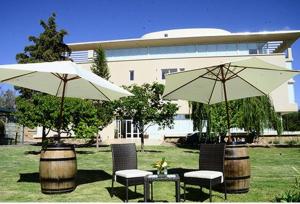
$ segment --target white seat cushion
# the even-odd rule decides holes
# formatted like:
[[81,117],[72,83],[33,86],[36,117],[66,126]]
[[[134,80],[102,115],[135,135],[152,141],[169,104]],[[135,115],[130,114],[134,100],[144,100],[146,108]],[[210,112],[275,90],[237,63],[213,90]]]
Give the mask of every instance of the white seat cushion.
[[218,171],[211,171],[205,170],[201,170],[199,171],[195,171],[184,173],[184,177],[200,178],[207,179],[214,179],[220,177],[221,177],[221,181],[223,184],[223,173]]
[[154,173],[150,172],[136,169],[130,169],[128,170],[124,170],[116,171],[115,174],[116,175],[121,177],[128,178],[143,177],[148,175],[152,175]]

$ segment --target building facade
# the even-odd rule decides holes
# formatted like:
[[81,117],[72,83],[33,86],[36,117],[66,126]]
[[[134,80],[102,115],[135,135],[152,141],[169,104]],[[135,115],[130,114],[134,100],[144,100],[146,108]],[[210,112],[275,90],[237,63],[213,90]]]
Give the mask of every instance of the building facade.
[[[155,81],[163,84],[165,80],[165,74],[183,71],[218,64],[229,60],[244,59],[250,56],[255,56],[268,62],[274,64],[292,69],[292,53],[291,46],[300,36],[300,31],[281,31],[246,33],[231,33],[227,31],[219,29],[180,29],[178,30],[169,30],[150,33],[136,39],[114,40],[110,41],[88,42],[72,43],[68,44],[72,51],[71,58],[83,67],[89,70],[95,55],[94,50],[100,46],[105,49],[107,61],[111,76],[110,81],[118,85],[125,85],[151,83]],[[150,127],[147,131],[148,139],[144,142],[147,144],[154,144],[161,143],[165,136],[184,136],[193,131],[193,127],[192,122],[189,118],[189,111],[188,102],[184,101],[176,101],[180,107],[176,115],[174,128],[170,129],[162,129],[157,126]],[[104,129],[101,136],[104,141],[113,142],[118,142],[125,139],[132,141],[139,140],[139,131],[133,127],[131,120],[125,120],[121,121],[117,120]],[[290,80],[272,92],[271,97],[276,111],[283,114],[288,112],[297,111],[298,107],[295,101],[294,90],[294,81]]]

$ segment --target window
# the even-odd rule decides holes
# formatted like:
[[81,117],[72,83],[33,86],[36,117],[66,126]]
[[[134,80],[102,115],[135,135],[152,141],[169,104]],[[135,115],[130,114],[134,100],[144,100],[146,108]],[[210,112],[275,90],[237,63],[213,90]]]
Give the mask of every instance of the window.
[[131,70],[129,71],[130,75],[130,81],[133,81],[134,79],[134,70]]
[[177,72],[177,68],[173,68],[171,69],[164,69],[160,70],[163,71],[160,73],[162,73],[161,77],[162,75],[162,79],[165,79],[165,75],[170,73],[174,73]]
[[174,118],[174,120],[190,120],[190,115],[188,114],[177,114]]
[[249,49],[249,54],[258,54],[257,49]]

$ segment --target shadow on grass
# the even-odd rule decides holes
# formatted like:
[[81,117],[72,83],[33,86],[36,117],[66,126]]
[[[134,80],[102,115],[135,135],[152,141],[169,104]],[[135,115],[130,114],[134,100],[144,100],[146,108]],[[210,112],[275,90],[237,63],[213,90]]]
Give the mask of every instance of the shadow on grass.
[[[111,174],[109,174],[106,172],[102,170],[78,170],[77,173],[76,180],[76,184],[79,185],[90,183],[107,180],[112,178]],[[39,183],[39,173],[37,172],[33,172],[35,173],[21,173],[19,174],[20,176],[19,180],[16,182],[30,182]]]
[[[122,200],[124,203],[125,201],[126,196],[125,194],[126,188],[125,186],[122,186],[118,187],[114,187],[114,192],[113,196],[115,196]],[[143,202],[144,200],[144,195],[138,192],[136,192],[133,190],[130,189],[132,188],[134,189],[133,185],[132,187],[129,187],[128,192],[128,197],[129,203],[131,199],[137,199],[139,198],[142,199],[137,202]],[[111,192],[112,192],[112,188],[110,187],[106,187],[107,190],[110,195],[112,195]]]
[[[144,150],[144,153],[161,153],[165,151],[155,150]],[[143,152],[141,150],[137,150],[137,152]]]
[[199,150],[200,149],[200,145],[196,145],[182,144],[177,143],[176,146],[177,147],[182,149],[193,150]]
[[24,154],[27,155],[31,154],[32,155],[39,155],[41,151],[25,151]]
[[199,151],[185,150],[184,152],[186,153],[199,154]]
[[[198,187],[194,186],[196,187],[186,187],[186,200],[187,202],[191,201],[196,202],[202,202],[208,199],[209,199],[209,194],[208,194],[204,192]],[[181,198],[183,199],[184,198],[184,194],[181,194]]]
[[111,150],[97,150],[97,152],[105,152],[103,153],[111,152]]

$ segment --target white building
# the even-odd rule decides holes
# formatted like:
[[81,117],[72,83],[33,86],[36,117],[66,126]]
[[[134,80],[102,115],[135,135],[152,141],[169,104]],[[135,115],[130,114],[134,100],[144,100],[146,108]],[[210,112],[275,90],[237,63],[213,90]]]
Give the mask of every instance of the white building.
[[[89,69],[93,61],[94,55],[94,50],[100,45],[105,49],[107,60],[111,75],[110,81],[118,85],[124,85],[150,83],[156,81],[160,83],[164,83],[164,74],[197,68],[230,59],[243,59],[251,56],[255,56],[271,63],[291,69],[293,60],[291,46],[300,36],[300,30],[290,31],[256,32],[250,33],[233,33],[219,29],[180,29],[178,30],[169,30],[150,33],[136,39],[128,39],[105,41],[88,42],[70,43],[69,46],[72,50],[72,57],[74,61],[87,69]],[[185,101],[177,101],[180,108],[176,116],[174,129],[167,129],[161,130],[156,126],[149,128],[147,132],[149,137],[144,143],[160,143],[165,135],[172,135],[176,136],[185,135],[193,130],[192,123],[188,116],[189,112],[188,103]],[[131,120],[126,120],[122,121],[115,121],[102,131],[101,135],[104,141],[112,142],[126,139],[135,141],[139,136],[139,134],[132,124]],[[294,81],[290,80],[274,91],[271,95],[276,111],[283,113],[297,111],[297,104],[295,103],[294,88]]]

